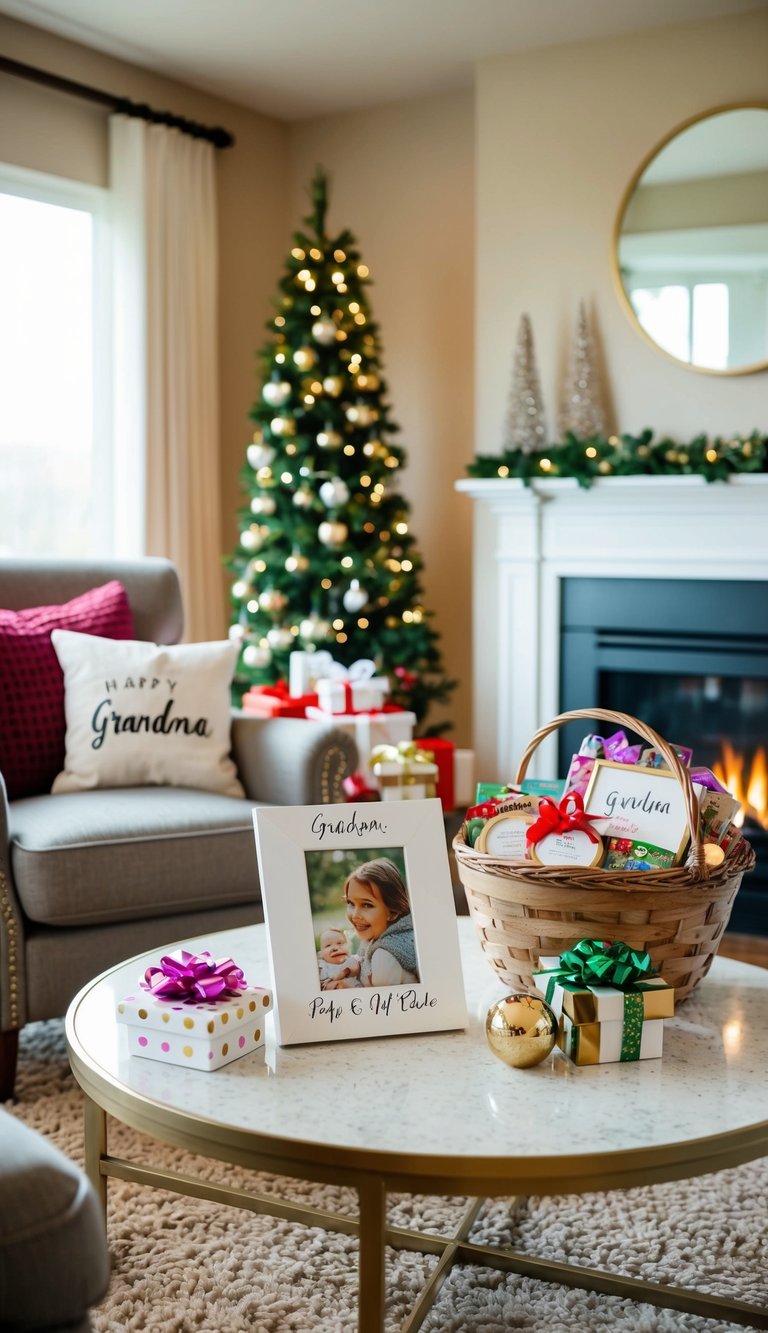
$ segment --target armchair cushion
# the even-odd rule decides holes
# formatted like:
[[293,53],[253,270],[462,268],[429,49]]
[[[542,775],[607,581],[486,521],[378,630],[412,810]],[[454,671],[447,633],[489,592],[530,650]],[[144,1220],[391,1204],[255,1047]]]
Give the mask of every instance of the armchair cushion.
[[119,581],[113,580],[61,604],[14,610],[0,609],[0,764],[10,799],[48,792],[64,758],[65,722],[63,673],[51,642],[51,630],[59,628],[116,639],[131,639],[134,634],[133,620],[125,589]]
[[66,757],[64,768],[53,783],[53,793],[151,784],[195,788],[241,798],[245,795],[231,757],[230,688],[239,646],[229,641],[163,646],[136,641],[117,643],[111,639],[54,629],[51,638],[65,677]]
[[10,855],[14,884],[26,917],[40,925],[62,927],[99,925],[253,902],[253,921],[262,919],[257,909],[260,899],[252,817],[253,802],[189,789],[127,788],[32,798],[14,802],[10,809]]

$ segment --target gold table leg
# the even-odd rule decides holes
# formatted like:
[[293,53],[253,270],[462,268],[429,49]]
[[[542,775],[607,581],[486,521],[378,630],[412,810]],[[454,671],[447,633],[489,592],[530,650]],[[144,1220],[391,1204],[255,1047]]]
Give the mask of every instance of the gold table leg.
[[386,1214],[386,1186],[381,1179],[368,1179],[360,1182],[357,1187],[360,1209],[359,1254],[359,1298],[358,1327],[359,1333],[383,1333],[385,1296],[385,1236]]
[[107,1140],[106,1113],[84,1093],[84,1163],[86,1173],[98,1197],[106,1227],[107,1213],[107,1176],[102,1170],[102,1163],[107,1153]]

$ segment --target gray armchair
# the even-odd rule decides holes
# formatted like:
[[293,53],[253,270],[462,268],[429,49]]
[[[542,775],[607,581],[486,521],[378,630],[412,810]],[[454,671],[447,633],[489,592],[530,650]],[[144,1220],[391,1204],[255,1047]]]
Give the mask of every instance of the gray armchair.
[[[343,777],[354,769],[357,757],[354,741],[338,727],[291,718],[263,719],[233,712],[232,753],[247,800],[191,789],[153,786],[52,794],[47,791],[10,801],[0,773],[0,1101],[13,1095],[19,1031],[26,1022],[62,1016],[75,993],[91,976],[129,956],[184,938],[263,920],[251,811],[256,804],[315,804],[341,800]],[[127,590],[137,638],[167,644],[178,642],[182,631],[182,595],[175,568],[166,560],[53,562],[4,558],[0,560],[0,607],[12,610],[60,604],[114,578]]]

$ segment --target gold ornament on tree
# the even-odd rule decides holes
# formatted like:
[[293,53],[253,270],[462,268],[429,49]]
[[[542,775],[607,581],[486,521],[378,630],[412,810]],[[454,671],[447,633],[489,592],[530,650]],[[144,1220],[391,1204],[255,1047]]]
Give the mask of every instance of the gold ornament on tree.
[[530,320],[528,314],[522,314],[519,327],[513,369],[513,379],[507,415],[504,445],[506,449],[529,453],[540,450],[546,446],[546,433],[544,412]]
[[606,434],[606,420],[596,363],[595,352],[583,302],[580,301],[569,376],[564,393],[559,424],[562,437],[569,433],[582,440],[601,438]]

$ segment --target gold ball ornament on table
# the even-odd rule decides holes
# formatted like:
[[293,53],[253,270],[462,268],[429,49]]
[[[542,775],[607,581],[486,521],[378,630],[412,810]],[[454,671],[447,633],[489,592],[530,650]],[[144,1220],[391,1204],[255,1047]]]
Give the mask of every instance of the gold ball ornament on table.
[[501,1061],[514,1068],[527,1068],[537,1065],[549,1056],[556,1042],[558,1025],[556,1016],[548,1004],[540,997],[523,993],[513,993],[496,1002],[488,1010],[485,1023],[486,1039],[491,1050]]

